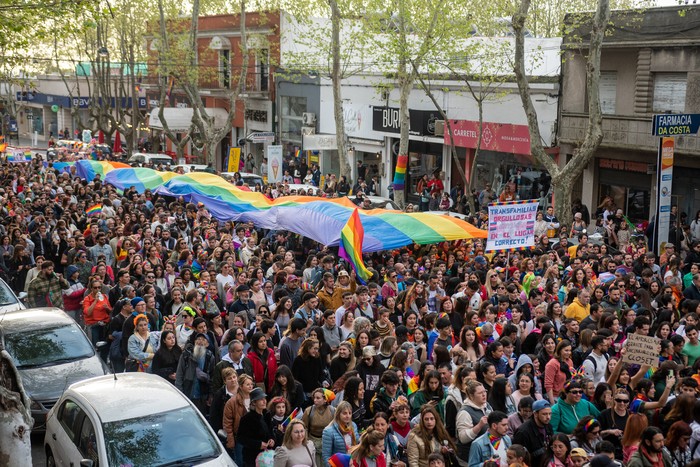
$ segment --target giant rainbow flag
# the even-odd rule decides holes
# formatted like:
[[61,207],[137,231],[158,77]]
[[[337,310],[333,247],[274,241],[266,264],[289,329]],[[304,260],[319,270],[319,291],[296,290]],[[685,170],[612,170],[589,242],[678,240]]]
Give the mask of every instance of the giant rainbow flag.
[[92,181],[96,175],[101,175],[101,180],[105,180],[106,175],[113,170],[123,168],[132,168],[127,164],[118,162],[108,161],[80,160],[75,162],[76,172],[77,176],[88,181]]
[[[197,172],[180,175],[172,172],[160,172],[145,168],[114,169],[106,174],[105,181],[122,191],[133,186],[140,192],[148,189],[162,195],[182,197],[189,202],[203,202],[214,217],[222,221],[229,220],[251,222],[262,228],[274,230],[286,230],[303,235],[325,245],[335,246],[340,244],[340,233],[357,206],[347,198],[331,199],[301,196],[289,196],[271,200],[261,193],[242,190],[217,175],[201,172]],[[474,238],[486,238],[487,232],[459,219],[445,215],[425,213],[409,213],[380,209],[357,211],[365,233],[361,248],[364,253],[398,248],[412,243],[427,244]]]

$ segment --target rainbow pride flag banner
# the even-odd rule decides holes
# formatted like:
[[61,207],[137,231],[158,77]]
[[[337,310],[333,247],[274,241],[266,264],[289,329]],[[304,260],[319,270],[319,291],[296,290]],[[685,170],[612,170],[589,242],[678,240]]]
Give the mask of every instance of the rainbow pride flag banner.
[[341,231],[341,235],[339,247],[339,256],[347,260],[352,266],[356,273],[358,280],[365,285],[371,276],[370,272],[365,266],[362,257],[362,247],[364,236],[364,231],[357,208],[355,208],[347,222]]
[[102,211],[102,204],[97,204],[92,206],[85,211],[88,216],[100,214]]
[[[214,217],[221,221],[251,222],[264,229],[291,231],[312,239],[324,245],[339,246],[340,232],[357,206],[347,198],[323,198],[303,196],[286,196],[271,200],[262,193],[242,190],[217,175],[204,172],[196,172],[179,175],[174,172],[161,172],[145,168],[118,168],[107,173],[104,180],[121,192],[133,186],[141,194],[147,189],[164,196],[181,197],[192,204],[203,203]],[[359,210],[359,215],[364,230],[363,253],[395,249],[410,244],[427,244],[475,238],[486,238],[487,232],[455,217],[430,213],[409,213],[383,209]]]
[[394,190],[405,190],[405,176],[407,168],[408,160],[408,155],[399,155],[397,159],[396,169],[395,174],[393,185]]

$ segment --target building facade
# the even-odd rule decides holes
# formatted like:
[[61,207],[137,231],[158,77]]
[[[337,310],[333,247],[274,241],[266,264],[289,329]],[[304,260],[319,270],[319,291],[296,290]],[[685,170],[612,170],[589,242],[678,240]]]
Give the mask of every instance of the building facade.
[[[463,183],[458,167],[463,167],[468,178],[475,154],[479,124],[478,106],[464,82],[456,80],[431,81],[434,96],[454,128],[455,137],[451,138],[440,112],[417,81],[409,97],[410,127],[409,158],[406,193],[409,201],[417,201],[416,184],[423,175],[441,174],[447,189]],[[400,139],[399,94],[397,83],[390,77],[392,70],[379,68],[371,53],[363,58],[369,63],[364,72],[354,74],[342,81],[343,110],[349,163],[352,168],[351,179],[356,182],[358,160],[367,168],[367,175],[377,175],[381,195],[387,196],[394,176]],[[486,183],[497,182],[501,185],[514,176],[521,182],[520,198],[542,197],[534,183],[543,173],[530,155],[529,131],[516,84],[506,78],[497,84],[470,83],[478,95],[482,92],[491,96],[483,100],[482,146],[476,161],[475,188],[482,190]],[[337,173],[339,169],[332,83],[327,76],[315,76],[300,82],[279,84],[277,92],[278,103],[288,98],[297,105],[293,119],[297,129],[294,139],[285,127],[290,119],[288,112],[293,106],[278,105],[279,119],[282,125],[280,138],[287,155],[299,150],[312,162],[319,161],[322,174]],[[531,91],[540,120],[541,138],[546,147],[554,147],[559,89],[560,55],[561,39],[526,38],[527,72],[534,78]],[[305,36],[302,25],[282,16],[281,68],[293,68],[294,64],[287,61],[290,54],[307,54],[323,60],[323,52],[294,41],[294,36]],[[512,52],[513,38],[497,38],[499,45]],[[322,19],[314,22],[314,28],[323,29]],[[451,143],[456,146],[457,158],[452,156]],[[512,69],[505,66],[504,73],[512,75]],[[475,38],[479,40],[495,42],[493,38]]]
[[[609,30],[604,39],[601,63],[600,96],[603,119],[604,139],[593,160],[584,172],[578,189],[584,203],[594,210],[607,195],[634,220],[649,220],[656,208],[656,167],[659,138],[652,136],[652,115],[664,113],[700,113],[700,53],[697,47],[700,42],[700,8],[694,4],[681,7],[654,8],[635,11],[616,11],[612,13]],[[582,25],[563,41],[562,91],[560,103],[560,120],[558,141],[563,155],[570,156],[583,139],[588,118],[585,47],[587,43],[586,25]],[[672,202],[692,219],[700,205],[700,188],[697,183],[700,173],[700,142],[696,135],[675,138],[675,165],[673,179]],[[573,40],[578,35],[583,43]]]

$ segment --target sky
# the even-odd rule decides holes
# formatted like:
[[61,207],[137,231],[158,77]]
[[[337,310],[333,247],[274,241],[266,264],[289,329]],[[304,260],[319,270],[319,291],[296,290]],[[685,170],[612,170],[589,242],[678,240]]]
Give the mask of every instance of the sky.
[[[659,6],[675,6],[679,5],[679,1],[677,0],[655,0],[656,5]],[[691,4],[696,3],[696,1],[700,1],[700,0],[682,0],[682,4],[686,4],[684,3]]]

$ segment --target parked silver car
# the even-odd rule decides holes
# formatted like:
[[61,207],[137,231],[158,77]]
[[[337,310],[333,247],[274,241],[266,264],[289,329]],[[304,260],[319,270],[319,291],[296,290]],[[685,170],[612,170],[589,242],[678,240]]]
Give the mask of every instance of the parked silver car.
[[4,280],[0,279],[0,316],[6,312],[21,310],[25,309],[26,307],[10,287]]
[[31,412],[35,421],[34,430],[41,430],[45,423],[46,415],[67,387],[72,383],[108,373],[108,369],[79,325],[63,311],[57,308],[37,308],[5,313],[0,321],[0,345],[8,352],[19,372],[24,388],[31,400]]

